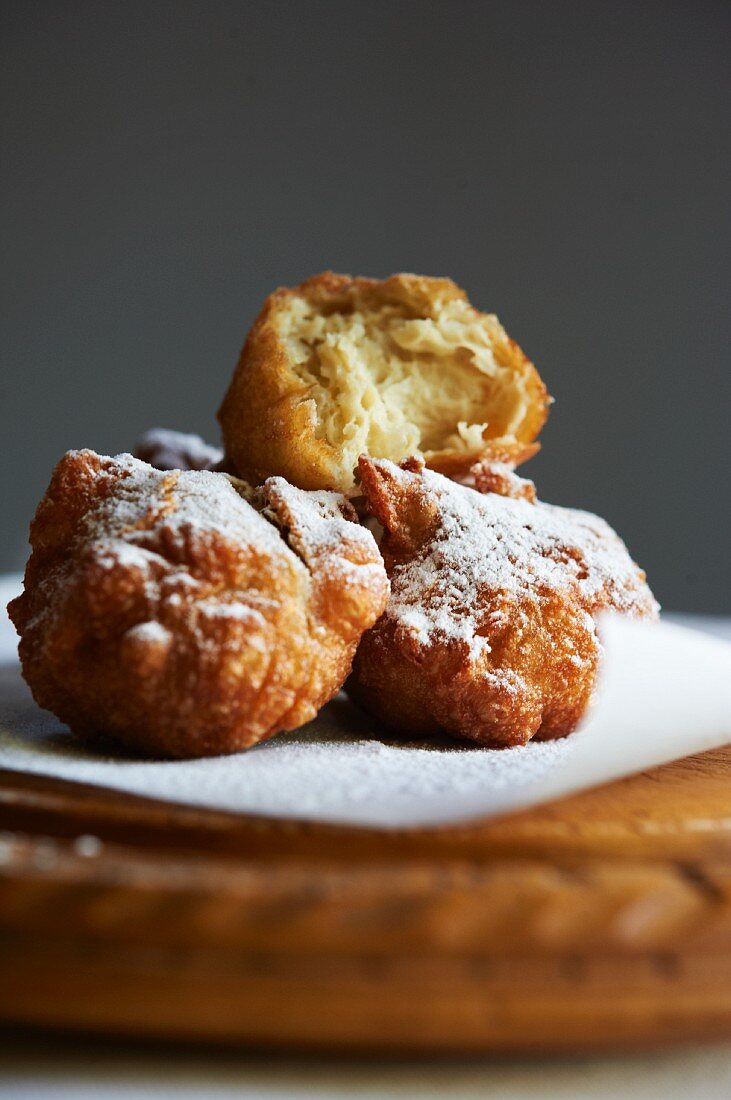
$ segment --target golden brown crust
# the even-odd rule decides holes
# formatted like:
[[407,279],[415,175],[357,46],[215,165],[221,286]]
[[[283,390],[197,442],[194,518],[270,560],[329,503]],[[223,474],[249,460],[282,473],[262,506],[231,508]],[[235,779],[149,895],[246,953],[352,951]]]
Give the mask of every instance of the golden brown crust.
[[[295,288],[280,288],[268,297],[246,340],[233,377],[218,414],[228,463],[241,476],[255,483],[277,473],[304,489],[332,488],[352,492],[352,470],[344,467],[343,452],[337,441],[328,440],[319,421],[310,383],[298,372],[280,332],[281,317],[295,298],[305,298],[314,310],[327,314],[388,306],[398,307],[408,317],[438,319],[446,304],[463,302],[475,319],[485,317],[470,307],[465,293],[452,280],[399,273],[384,280],[358,278],[327,272],[310,278]],[[524,390],[525,411],[511,441],[514,445],[532,443],[546,420],[550,399],[537,370],[514,341],[507,336],[495,319],[491,317],[494,361],[519,380]],[[484,448],[480,446],[467,449],[451,447],[423,452],[428,465],[450,477],[461,478],[481,456]],[[482,408],[477,420],[491,423],[492,409]],[[413,448],[394,457],[404,458]]]
[[391,595],[384,615],[361,640],[347,688],[352,697],[394,729],[415,734],[450,733],[496,747],[564,736],[577,726],[591,696],[599,654],[594,617],[601,610],[615,610],[640,617],[655,617],[658,608],[640,571],[615,533],[599,517],[534,502],[530,483],[511,477],[505,466],[479,472],[488,493],[457,485],[413,462],[396,465],[363,457],[360,476],[368,508],[385,530],[381,546],[391,583]]
[[188,757],[233,752],[308,721],[342,684],[363,630],[374,622],[385,605],[388,585],[379,551],[345,500],[337,494],[305,494],[276,477],[255,492],[239,487],[257,507],[246,502],[225,473],[159,471],[126,455],[113,459],[83,451],[67,453],[57,467],[31,527],[32,554],[26,570],[24,593],[10,604],[9,612],[21,638],[19,649],[25,677],[37,701],[84,737],[105,733],[134,749],[163,756]]

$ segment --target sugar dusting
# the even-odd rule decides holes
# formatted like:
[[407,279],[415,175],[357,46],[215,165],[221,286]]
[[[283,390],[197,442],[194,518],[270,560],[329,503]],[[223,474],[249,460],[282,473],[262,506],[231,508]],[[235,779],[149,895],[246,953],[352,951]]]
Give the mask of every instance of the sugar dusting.
[[[517,809],[641,769],[725,743],[729,738],[731,648],[727,642],[674,626],[616,622],[617,639],[608,656],[608,671],[617,666],[587,728],[564,740],[501,750],[455,744],[450,748],[395,744],[379,739],[380,729],[338,697],[307,727],[235,756],[185,762],[153,761],[121,756],[101,756],[70,736],[59,720],[35,706],[17,665],[15,633],[1,609],[20,588],[20,578],[0,580],[0,763],[14,770],[82,782],[173,802],[236,812],[365,824],[378,827],[428,825]],[[689,619],[699,629],[724,630],[731,641],[731,620]],[[634,714],[640,710],[641,737],[636,736]]]
[[[148,529],[161,520],[182,548],[186,540],[217,529],[233,540],[261,539],[271,548],[281,541],[278,532],[242,499],[227,476],[209,471],[160,471],[128,454],[119,454],[113,460],[114,493],[99,499],[84,519],[80,536],[84,539],[124,539],[128,550],[119,545],[109,549],[115,555],[133,555],[136,544],[143,542]],[[92,475],[98,479],[110,478],[109,468],[104,465]]]
[[[356,709],[342,694],[325,707],[314,721],[292,734],[283,734],[246,752],[232,756],[185,761],[156,761],[124,755],[105,755],[70,736],[64,724],[34,704],[16,661],[14,631],[0,632],[0,762],[12,769],[98,785],[176,802],[244,813],[276,814],[285,817],[353,821],[391,820],[395,813],[423,814],[425,805],[457,804],[466,799],[499,802],[500,798],[538,783],[572,753],[576,738],[503,750],[491,750],[455,741],[400,743],[385,739],[379,725]],[[144,623],[132,629],[157,636],[158,624]]]
[[322,556],[330,576],[337,576],[342,582],[369,588],[375,593],[382,592],[386,582],[383,564],[372,533],[368,528],[359,524],[356,512],[341,493],[326,490],[310,491],[299,489],[280,477],[271,477],[265,483],[261,492],[266,501],[265,514],[286,529],[289,545],[309,563]]
[[402,744],[385,741],[342,696],[326,706],[315,721],[292,734],[285,734],[235,756],[186,761],[152,761],[124,756],[102,756],[69,736],[61,724],[30,701],[18,674],[17,697],[10,706],[7,693],[0,690],[0,759],[15,769],[120,789],[191,805],[210,806],[223,810],[325,820],[371,821],[381,812],[385,823],[396,813],[424,813],[424,808],[446,802],[452,806],[477,800],[498,810],[503,800],[540,783],[574,752],[578,739],[532,744],[504,750],[493,750],[454,743]]
[[130,628],[126,633],[128,638],[131,638],[148,643],[163,645],[168,645],[171,640],[171,633],[161,623],[151,620],[136,625]]
[[246,641],[249,648],[265,649],[263,604],[279,599],[275,589],[269,595],[223,582],[211,573],[211,560],[218,560],[217,541],[270,561],[272,569],[300,575],[303,594],[316,574],[336,575],[343,592],[373,591],[381,607],[387,579],[372,533],[358,524],[356,514],[338,493],[310,493],[294,489],[281,479],[273,479],[257,492],[223,473],[207,471],[160,471],[126,453],[109,460],[89,452],[71,452],[70,458],[86,458],[85,476],[98,484],[90,493],[90,508],[80,519],[69,554],[45,579],[47,596],[28,625],[39,625],[63,606],[62,596],[76,567],[77,553],[93,552],[96,567],[118,577],[135,577],[130,590],[144,592],[143,620],[126,630],[127,642],[156,649],[176,644],[180,639],[166,628],[186,614],[185,638],[195,637],[200,650],[220,643],[209,624],[215,619],[219,627],[236,620],[247,628]]
[[[140,644],[157,645],[171,642],[159,620],[166,606],[179,607],[196,594],[203,580],[190,572],[190,562],[200,555],[204,545],[219,537],[243,546],[254,545],[275,558],[288,557],[293,568],[304,570],[301,563],[284,542],[278,530],[243,499],[225,474],[202,471],[160,471],[126,453],[88,467],[88,475],[100,483],[100,490],[80,522],[74,545],[93,548],[96,564],[110,573],[135,573],[145,591],[149,621],[138,624],[128,634]],[[66,586],[74,564],[73,548],[62,567],[48,575],[49,598],[38,613],[44,618],[62,603],[52,597]],[[238,601],[236,589],[225,589],[209,610],[217,615],[235,614],[235,608],[250,616],[245,604]],[[162,547],[159,530],[164,527],[165,556],[158,552]],[[113,492],[105,491],[104,481],[112,482]]]
[[502,593],[511,604],[560,592],[571,598],[590,615],[593,610],[607,605],[628,614],[655,614],[657,607],[639,569],[631,559],[622,541],[605,521],[591,513],[490,493],[484,494],[451,481],[427,469],[416,475],[382,459],[377,464],[405,488],[414,485],[415,476],[438,505],[437,529],[413,557],[395,566],[392,575],[392,594],[386,613],[423,645],[452,640],[467,643],[473,653],[487,645],[480,632],[485,594]]
[[271,477],[265,482],[263,493],[276,520],[291,519],[293,527],[289,530],[305,553],[318,553],[324,550],[341,550],[344,539],[356,536],[359,529],[354,526],[357,522],[357,515],[341,493],[332,491],[318,490],[308,491],[297,488],[281,477]]

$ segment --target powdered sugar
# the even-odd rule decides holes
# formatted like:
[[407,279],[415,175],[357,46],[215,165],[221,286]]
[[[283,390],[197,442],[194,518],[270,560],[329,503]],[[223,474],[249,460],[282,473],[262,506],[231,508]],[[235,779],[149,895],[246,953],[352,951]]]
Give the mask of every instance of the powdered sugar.
[[[657,607],[621,540],[603,519],[589,513],[487,493],[479,493],[428,470],[412,473],[384,460],[377,463],[405,490],[424,491],[439,507],[435,530],[413,557],[396,565],[392,573],[392,593],[386,614],[407,630],[418,644],[428,645],[437,640],[467,642],[473,655],[486,645],[480,629],[485,626],[484,616],[505,615],[504,609],[494,610],[495,595],[502,594],[518,609],[521,602],[560,592],[573,599],[588,612],[606,605],[625,612],[646,615]],[[501,625],[492,618],[491,627]]]
[[271,477],[264,484],[264,495],[279,521],[290,525],[290,530],[300,545],[301,550],[310,553],[319,553],[325,550],[336,550],[342,547],[345,538],[360,536],[360,529],[354,526],[357,516],[340,493],[328,491],[306,491],[293,486],[282,477]]
[[12,680],[0,670],[0,760],[5,766],[108,786],[179,802],[250,813],[269,813],[323,820],[358,820],[385,824],[402,814],[417,815],[446,802],[455,807],[490,801],[496,807],[540,783],[575,751],[576,739],[527,745],[505,751],[481,749],[447,742],[400,743],[384,741],[379,732],[341,696],[323,709],[314,723],[234,756],[178,762],[137,759],[123,755],[104,756],[69,737],[58,720],[34,707],[19,676]]
[[0,763],[4,767],[196,806],[289,818],[367,824],[375,827],[429,825],[519,809],[673,759],[726,743],[729,739],[731,647],[725,642],[664,624],[642,624],[624,620],[613,622],[607,640],[607,684],[585,729],[567,739],[500,750],[437,743],[401,744],[384,740],[380,729],[338,697],[309,726],[235,756],[183,762],[146,760],[123,755],[103,756],[74,739],[54,717],[34,706],[16,663],[0,665]]
[[358,523],[356,512],[340,493],[328,491],[307,491],[299,489],[280,477],[272,477],[266,481],[261,491],[266,502],[265,513],[285,528],[290,546],[308,563],[321,556],[325,556],[328,570],[342,581],[369,587],[375,592],[382,591],[386,582],[384,569],[372,532]]
[[[1,611],[6,601],[20,590],[20,577],[0,579],[0,764],[6,768],[87,783],[169,801],[238,812],[384,826],[432,824],[520,808],[728,741],[731,724],[731,645],[672,625],[616,621],[607,638],[606,682],[586,729],[563,741],[531,744],[503,751],[475,746],[401,745],[379,739],[380,728],[338,697],[310,726],[239,755],[186,762],[150,761],[122,755],[105,757],[72,738],[60,722],[34,705],[15,658],[16,634]],[[688,619],[700,628],[720,630],[731,640],[731,621]]]
[[[279,614],[278,572],[291,587],[295,575],[303,601],[314,579],[333,578],[337,596],[370,594],[361,608],[368,626],[383,605],[389,583],[372,534],[358,524],[354,511],[338,493],[306,493],[277,478],[255,492],[224,473],[205,471],[160,471],[126,453],[109,459],[88,451],[68,453],[60,468],[61,492],[69,492],[63,481],[69,478],[81,515],[69,529],[66,551],[35,584],[42,597],[29,612],[25,625],[44,632],[57,620],[76,576],[82,578],[106,637],[114,634],[110,615],[120,614],[126,623],[125,644],[152,647],[195,643],[200,650],[221,646],[229,632],[242,644],[260,650],[274,643],[263,635],[268,613]],[[271,576],[271,593],[249,588],[246,560],[268,561],[262,577]],[[92,596],[85,562],[93,562],[96,595]],[[244,566],[237,586],[237,556],[241,553]],[[130,614],[140,620],[129,627]]]
[[130,628],[126,633],[126,637],[148,644],[161,645],[168,645],[171,640],[171,634],[162,624],[154,620],[150,620],[136,625]]
[[[226,475],[205,471],[159,471],[128,454],[114,457],[115,492],[99,500],[85,518],[80,537],[107,539],[109,557],[117,563],[142,564],[138,543],[143,542],[148,529],[162,519],[174,542],[182,546],[190,539],[218,530],[228,538],[245,542],[257,541],[270,549],[282,544],[278,532],[241,498]],[[107,467],[103,466],[93,475],[97,478],[109,478]]]

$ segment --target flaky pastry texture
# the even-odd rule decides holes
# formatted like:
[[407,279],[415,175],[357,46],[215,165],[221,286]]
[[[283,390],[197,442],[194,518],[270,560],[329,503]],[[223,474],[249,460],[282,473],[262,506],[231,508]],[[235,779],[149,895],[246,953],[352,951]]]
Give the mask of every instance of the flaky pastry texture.
[[31,527],[32,555],[26,569],[24,592],[8,608],[18,632],[23,672],[37,702],[82,735],[107,734],[135,750],[164,757],[192,757],[234,752],[310,720],[341,686],[363,631],[375,622],[386,602],[388,583],[380,554],[370,533],[360,526],[350,505],[338,493],[306,493],[275,477],[255,491],[219,472],[161,472],[127,454],[110,459],[86,450],[66,453],[58,465]]
[[533,484],[517,477],[506,462],[474,469],[474,482],[482,491],[457,484],[411,460],[400,466],[363,457],[359,465],[367,507],[385,529],[381,547],[391,582],[391,593],[385,614],[362,639],[347,688],[353,698],[393,728],[416,736],[444,732],[498,747],[563,736],[576,727],[591,697],[600,650],[593,616],[609,609],[640,617],[654,618],[658,609],[641,570],[632,562],[622,541],[602,519],[588,513],[536,502]]
[[354,472],[361,452],[398,462],[408,455],[423,455],[427,465],[455,478],[464,476],[495,439],[524,458],[538,448],[530,445],[545,422],[550,398],[533,364],[507,335],[495,316],[474,310],[463,291],[449,279],[400,274],[381,281],[326,272],[294,288],[283,288],[269,296],[247,339],[219,414],[226,457],[231,470],[255,483],[275,473],[304,488],[355,492]]

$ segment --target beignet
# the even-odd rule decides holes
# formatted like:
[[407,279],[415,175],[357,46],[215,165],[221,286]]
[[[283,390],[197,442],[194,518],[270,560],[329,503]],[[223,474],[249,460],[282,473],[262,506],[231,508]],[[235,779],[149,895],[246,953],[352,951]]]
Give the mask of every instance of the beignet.
[[474,481],[484,492],[455,483],[409,459],[400,468],[389,461],[360,458],[360,474],[367,508],[385,529],[381,547],[392,586],[386,612],[361,640],[347,688],[352,697],[394,729],[413,735],[444,732],[498,747],[563,736],[576,727],[591,697],[600,650],[593,616],[609,609],[640,617],[656,617],[657,605],[639,569],[614,531],[600,517],[535,501],[532,483],[520,479],[504,464],[474,469]]
[[389,581],[372,535],[358,523],[350,504],[339,493],[306,493],[275,477],[255,491],[219,472],[161,472],[127,454],[110,459],[86,450],[68,453],[60,460],[31,527],[32,554],[25,573],[25,591],[8,606],[18,632],[23,673],[37,702],[82,735],[108,734],[134,749],[161,756],[191,757],[233,752],[305,723],[340,689],[363,631],[374,623],[385,605]]

